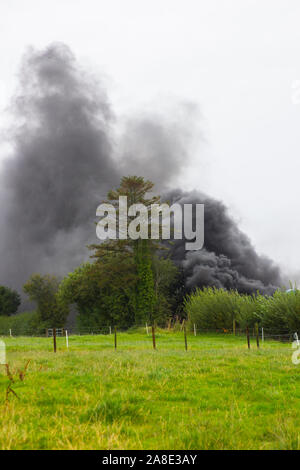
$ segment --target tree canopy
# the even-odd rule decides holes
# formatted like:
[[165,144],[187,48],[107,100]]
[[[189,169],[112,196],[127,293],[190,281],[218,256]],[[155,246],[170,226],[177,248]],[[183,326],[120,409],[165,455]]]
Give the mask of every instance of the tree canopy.
[[[82,265],[64,279],[60,287],[60,295],[69,303],[75,303],[79,312],[79,320],[84,326],[99,325],[116,325],[124,327],[153,322],[164,325],[169,317],[175,314],[177,306],[175,302],[178,298],[171,289],[178,280],[178,268],[169,260],[157,255],[161,248],[159,240],[144,239],[140,238],[135,239],[118,237],[115,239],[109,239],[97,244],[89,246],[92,252],[91,258],[93,262]],[[105,203],[110,202],[115,208],[116,214],[119,215],[119,196],[127,196],[128,206],[135,204],[142,204],[150,211],[151,205],[160,203],[160,197],[152,194],[154,184],[149,181],[145,181],[143,177],[134,176],[122,177],[120,185],[117,189],[109,191]]]
[[[107,239],[97,244],[90,245],[91,261],[83,264],[67,275],[60,283],[55,276],[34,274],[24,286],[24,290],[37,305],[38,317],[45,327],[63,326],[68,312],[68,306],[75,304],[79,313],[78,320],[79,326],[94,328],[106,326],[115,326],[126,328],[155,322],[163,327],[169,319],[179,313],[178,305],[182,303],[182,278],[178,269],[167,256],[159,239],[152,240],[150,236],[150,217],[140,223],[146,223],[149,236],[145,239],[141,237],[134,238],[124,237],[124,230],[127,235],[127,223],[121,235],[119,224],[116,239]],[[151,205],[160,203],[160,197],[153,193],[153,183],[137,176],[123,177],[118,188],[109,191],[105,203],[109,202],[115,209],[115,213],[119,215],[119,196],[127,196],[128,207],[134,204],[142,204],[150,214]],[[129,215],[128,219],[129,225],[133,218]]]
[[20,296],[17,291],[11,289],[5,286],[0,286],[0,315],[4,315],[9,316],[16,313],[21,302]]
[[59,294],[59,281],[55,276],[35,274],[30,277],[23,287],[24,292],[28,295],[30,300],[36,302],[37,308],[38,323],[46,328],[59,327],[64,326],[69,310],[66,303]]

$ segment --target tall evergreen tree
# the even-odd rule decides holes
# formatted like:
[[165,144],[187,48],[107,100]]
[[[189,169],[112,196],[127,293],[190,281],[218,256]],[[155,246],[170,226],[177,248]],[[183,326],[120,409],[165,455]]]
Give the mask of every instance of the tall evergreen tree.
[[[148,193],[152,192],[154,185],[151,181],[147,181],[142,177],[132,176],[123,177],[119,188],[109,191],[107,197],[107,201],[115,207],[117,216],[119,216],[119,196],[126,196],[128,207],[134,204],[142,204],[147,208],[148,218],[143,220],[148,234],[148,239],[139,238],[135,240],[129,238],[125,239],[120,239],[120,228],[118,223],[117,228],[118,235],[116,240],[111,240],[105,241],[99,245],[91,245],[90,248],[96,251],[92,257],[102,259],[103,257],[113,253],[117,256],[127,256],[133,260],[135,272],[137,277],[135,295],[135,323],[138,324],[153,320],[153,311],[156,299],[152,266],[153,253],[158,247],[158,241],[154,241],[150,239],[150,214],[151,204],[160,203],[160,196],[149,197]],[[134,217],[128,217],[129,223]]]

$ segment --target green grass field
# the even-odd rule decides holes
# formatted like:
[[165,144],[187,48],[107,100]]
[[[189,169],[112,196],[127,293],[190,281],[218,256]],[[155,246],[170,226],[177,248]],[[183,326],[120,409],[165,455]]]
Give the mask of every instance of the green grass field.
[[10,393],[6,402],[6,392],[9,382],[4,366],[0,365],[0,396],[1,418],[0,449],[244,449],[300,449],[300,366],[293,365],[291,344],[266,341],[258,351],[252,339],[252,349],[248,351],[245,338],[228,335],[188,335],[189,350],[185,352],[183,333],[160,332],[157,336],[157,351],[152,350],[151,336],[141,333],[123,333],[118,335],[118,351],[113,350],[113,336],[72,336],[69,340],[70,349],[66,351],[65,338],[58,338],[58,352],[53,354],[51,338],[3,338],[7,346],[7,361],[15,374],[31,359],[24,381],[16,380],[12,387],[19,398]]

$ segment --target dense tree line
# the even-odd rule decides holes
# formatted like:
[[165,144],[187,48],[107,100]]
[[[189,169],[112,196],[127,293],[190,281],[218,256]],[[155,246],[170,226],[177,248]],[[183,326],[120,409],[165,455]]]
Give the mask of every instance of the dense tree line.
[[[24,291],[37,306],[36,321],[40,328],[56,326],[61,326],[65,323],[70,305],[75,305],[78,312],[78,326],[93,328],[114,325],[126,328],[147,322],[165,326],[169,319],[182,314],[183,282],[182,273],[168,257],[168,250],[161,244],[160,239],[154,240],[150,238],[123,239],[119,236],[115,239],[108,239],[98,244],[89,246],[91,253],[91,261],[83,264],[70,273],[60,282],[53,276],[33,275],[24,286]],[[123,177],[119,188],[110,191],[107,195],[107,200],[119,214],[119,196],[127,196],[128,206],[141,203],[150,211],[151,204],[160,203],[160,196],[149,196],[153,189],[153,183],[136,176]],[[150,236],[150,217],[146,226]]]
[[[144,239],[140,238],[134,240],[130,238],[124,239],[119,237],[115,240],[107,240],[97,245],[91,245],[93,263],[87,263],[81,266],[63,280],[60,287],[60,294],[69,304],[76,303],[79,313],[79,321],[82,326],[105,325],[117,325],[123,327],[155,322],[161,325],[165,325],[168,319],[178,312],[177,286],[180,282],[180,274],[178,269],[168,257],[159,240]],[[127,196],[128,206],[141,203],[149,210],[152,204],[161,202],[159,196],[147,197],[153,188],[153,183],[146,181],[141,177],[123,177],[120,187],[116,190],[108,192],[107,199],[115,208],[117,214],[119,213],[118,200],[120,196]],[[150,226],[146,228],[150,231]]]
[[[188,318],[190,324],[196,323],[199,328],[212,329],[231,329],[234,321],[239,328],[253,327],[256,322],[269,329],[286,330],[297,330],[300,326],[300,291],[293,290],[289,293],[278,291],[272,296],[264,296],[258,292],[252,295],[240,294],[235,290],[218,289],[214,287],[206,287],[187,294],[183,273],[168,256],[168,247],[161,243],[161,224],[158,228],[158,238],[154,240],[150,237],[150,217],[143,220],[143,229],[148,231],[148,239],[122,237],[119,217],[117,217],[117,237],[89,246],[91,253],[91,260],[78,267],[61,281],[50,275],[42,276],[38,274],[33,275],[24,286],[24,290],[37,307],[32,324],[38,329],[64,326],[71,305],[75,305],[78,312],[78,326],[93,328],[108,326],[116,326],[124,328],[142,325],[146,323],[165,326],[170,320]],[[108,191],[107,200],[113,207],[116,215],[119,215],[119,196],[127,196],[128,206],[135,204],[143,204],[149,212],[152,204],[161,202],[158,195],[149,196],[153,191],[153,183],[136,176],[122,177],[119,189]],[[0,315],[14,313],[18,300],[17,294],[0,288]]]

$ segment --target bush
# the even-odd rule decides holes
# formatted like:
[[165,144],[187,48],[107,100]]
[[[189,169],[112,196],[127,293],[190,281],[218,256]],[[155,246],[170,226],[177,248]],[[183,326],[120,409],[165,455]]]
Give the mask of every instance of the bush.
[[13,335],[34,335],[38,333],[37,328],[37,315],[35,311],[31,312],[26,312],[11,316],[0,316],[0,335],[9,335],[9,330],[11,329]]
[[237,296],[237,305],[236,318],[237,326],[244,330],[248,327],[253,327],[257,322],[260,326],[262,322],[263,312],[261,306],[267,302],[267,298],[258,294],[259,295],[249,295],[243,294]]
[[281,332],[286,331],[291,332],[300,331],[300,291],[296,290],[288,292],[276,291],[273,296],[253,295],[240,294],[236,291],[228,291],[211,287],[207,287],[202,289],[198,289],[192,294],[185,299],[185,309],[187,314],[190,327],[195,323],[198,328],[207,329],[232,329],[233,319],[236,319],[236,326],[241,328],[252,327],[257,323],[266,329]]
[[198,289],[192,294],[187,297],[185,301],[185,308],[190,326],[195,323],[198,327],[205,329],[232,329],[233,320],[237,315],[239,306],[238,305],[239,294],[235,291],[228,291],[224,289],[218,289],[214,287],[206,287],[202,289]]
[[279,332],[285,330],[291,332],[300,331],[300,291],[298,290],[287,292],[276,291],[274,295],[268,298],[268,302],[264,305],[263,316],[263,325],[266,329],[270,329]]

